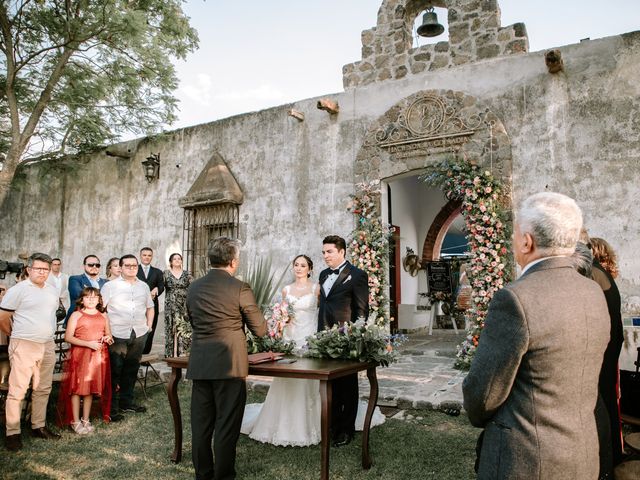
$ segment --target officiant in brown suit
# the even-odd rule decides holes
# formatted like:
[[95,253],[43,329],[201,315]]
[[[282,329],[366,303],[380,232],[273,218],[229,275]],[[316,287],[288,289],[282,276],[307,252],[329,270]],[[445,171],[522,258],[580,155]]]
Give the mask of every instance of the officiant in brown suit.
[[598,395],[598,379],[604,352],[609,339],[608,310],[602,291],[596,283],[582,276],[572,268],[571,256],[575,249],[582,224],[582,214],[574,200],[557,193],[545,192],[530,196],[523,203],[517,214],[514,229],[514,253],[516,261],[523,269],[521,278],[494,294],[473,363],[463,384],[464,406],[473,425],[485,429],[478,466],[478,479],[596,480],[599,472],[598,441],[594,412]]
[[[226,237],[219,237],[212,241],[209,248],[210,271],[203,277],[193,282],[187,292],[187,306],[193,331],[189,362],[186,378],[193,380],[191,406],[192,457],[197,479],[227,480],[236,478],[235,467],[236,446],[240,432],[246,397],[245,379],[248,374],[248,360],[244,325],[256,336],[267,335],[267,326],[249,285],[234,278],[239,264],[239,242]],[[214,436],[215,465],[211,444]]]

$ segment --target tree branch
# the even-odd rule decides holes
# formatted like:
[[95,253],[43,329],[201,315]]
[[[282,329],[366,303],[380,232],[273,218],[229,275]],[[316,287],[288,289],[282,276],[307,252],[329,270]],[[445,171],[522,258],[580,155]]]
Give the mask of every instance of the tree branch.
[[15,94],[14,85],[16,76],[15,65],[15,60],[13,56],[13,42],[11,34],[11,28],[7,10],[4,1],[0,5],[0,29],[6,46],[6,50],[5,54],[7,70],[6,74],[5,95],[8,103],[11,129],[12,144],[20,141],[20,127],[18,107],[18,102]]

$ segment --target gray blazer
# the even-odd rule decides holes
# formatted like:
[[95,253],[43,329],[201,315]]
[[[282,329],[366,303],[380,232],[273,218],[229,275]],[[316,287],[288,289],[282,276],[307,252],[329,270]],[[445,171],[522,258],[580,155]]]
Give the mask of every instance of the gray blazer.
[[470,370],[463,384],[464,406],[473,425],[485,429],[478,474],[479,479],[572,480],[597,479],[599,470],[598,445],[594,412],[598,394],[598,379],[604,352],[609,339],[609,326],[607,306],[601,288],[594,282],[578,274],[567,257],[552,257],[533,266],[518,280],[497,293],[492,300],[476,354]]
[[231,276],[228,272],[218,269],[212,269],[203,277],[193,282],[188,289],[187,298],[187,306],[193,331],[191,348],[186,378],[196,380],[215,380],[246,377],[248,373],[248,360],[245,331],[245,324],[254,335],[262,336],[267,333],[266,321],[258,306],[249,285]]

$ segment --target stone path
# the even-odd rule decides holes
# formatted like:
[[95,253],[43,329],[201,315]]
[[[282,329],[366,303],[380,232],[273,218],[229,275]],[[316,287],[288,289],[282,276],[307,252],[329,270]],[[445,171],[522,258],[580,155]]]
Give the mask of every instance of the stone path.
[[[463,333],[457,335],[451,330],[434,329],[431,337],[426,333],[416,333],[408,335],[408,341],[400,347],[401,356],[398,362],[386,368],[378,368],[377,373],[379,384],[379,405],[404,409],[411,408],[429,410],[433,409],[448,410],[462,410],[462,393],[461,386],[465,373],[453,368],[457,344],[465,337]],[[263,377],[251,377],[247,378],[249,387],[256,390],[267,391],[272,379]],[[163,356],[163,336],[159,331],[154,340],[153,352]],[[369,392],[368,381],[363,371],[360,377],[360,396],[366,398]],[[153,365],[164,375],[168,375],[170,371],[163,362],[159,361]]]
[[[432,337],[425,333],[409,335],[409,339],[400,349],[402,354],[398,362],[386,368],[379,368],[378,372],[380,404],[401,408],[432,409],[462,409],[462,393],[461,386],[465,373],[453,368],[457,344],[465,337],[462,333],[457,335],[451,330],[434,330]],[[368,395],[368,382],[365,376],[361,381],[361,395]]]

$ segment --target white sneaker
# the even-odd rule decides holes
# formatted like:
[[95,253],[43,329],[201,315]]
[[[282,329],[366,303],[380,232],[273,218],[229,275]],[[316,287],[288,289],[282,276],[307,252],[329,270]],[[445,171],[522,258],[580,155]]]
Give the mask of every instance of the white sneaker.
[[79,434],[80,435],[85,435],[89,433],[81,421],[78,422],[73,422],[71,423],[71,427],[75,433]]
[[94,427],[89,420],[81,419],[81,423],[82,425],[85,429],[87,433],[91,433],[94,431]]

